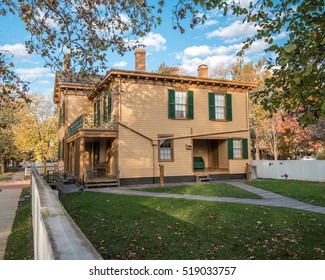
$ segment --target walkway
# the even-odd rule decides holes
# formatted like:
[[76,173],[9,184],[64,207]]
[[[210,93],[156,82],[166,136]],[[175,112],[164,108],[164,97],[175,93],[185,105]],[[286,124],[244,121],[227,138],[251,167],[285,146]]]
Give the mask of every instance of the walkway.
[[159,193],[140,191],[132,191],[132,188],[123,187],[117,188],[85,189],[87,191],[126,195],[139,196],[153,197],[166,198],[173,198],[194,200],[211,201],[222,202],[237,203],[258,205],[269,206],[282,207],[295,209],[307,211],[317,213],[325,214],[325,207],[316,206],[312,205],[290,198],[277,194],[257,188],[250,186],[240,181],[232,181],[222,182],[218,181],[212,183],[227,183],[247,191],[258,195],[262,197],[262,199],[248,199],[225,197],[205,196],[195,195],[179,194],[163,193]]
[[14,173],[10,180],[0,181],[0,261],[4,258],[5,251],[8,237],[11,231],[12,226],[15,216],[18,205],[19,198],[21,193],[21,189],[30,186],[29,180],[24,180],[24,170],[20,169],[19,171]]

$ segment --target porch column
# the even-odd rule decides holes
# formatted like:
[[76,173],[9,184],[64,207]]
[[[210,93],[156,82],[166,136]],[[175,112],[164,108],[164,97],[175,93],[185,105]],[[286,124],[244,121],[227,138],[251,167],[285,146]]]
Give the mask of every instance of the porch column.
[[85,139],[83,136],[81,139],[80,137],[79,144],[79,161],[80,163],[79,168],[80,166],[79,171],[79,177],[81,181],[83,181],[84,167],[84,162],[85,146]]
[[69,144],[66,143],[66,141],[64,141],[64,154],[63,159],[64,157],[63,161],[64,159],[64,171],[65,173],[69,171]]

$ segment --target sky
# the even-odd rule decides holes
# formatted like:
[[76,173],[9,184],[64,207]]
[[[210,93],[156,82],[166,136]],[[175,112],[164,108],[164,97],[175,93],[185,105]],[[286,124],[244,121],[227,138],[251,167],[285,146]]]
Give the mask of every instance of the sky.
[[[227,65],[235,62],[237,58],[236,53],[241,49],[242,43],[248,36],[253,36],[256,32],[256,27],[252,24],[242,23],[242,19],[232,16],[228,16],[224,17],[221,12],[213,11],[209,13],[208,18],[205,24],[192,29],[187,24],[185,34],[182,34],[177,30],[173,30],[172,26],[171,11],[171,1],[165,1],[169,2],[162,16],[163,22],[162,24],[145,36],[142,43],[146,45],[147,57],[147,72],[156,71],[162,62],[169,66],[178,66],[182,74],[197,76],[197,67],[201,64],[207,64],[209,68],[209,75],[213,77],[213,69],[221,65]],[[55,74],[50,69],[44,68],[45,61],[39,56],[34,54],[29,55],[25,49],[24,42],[29,39],[29,33],[25,30],[23,22],[16,16],[10,15],[4,16],[0,16],[0,50],[9,50],[14,56],[13,62],[15,66],[15,70],[21,78],[30,82],[30,90],[50,97],[53,93]],[[114,53],[109,55],[108,68],[113,68],[129,70],[135,70],[134,52],[128,52],[122,57]],[[254,44],[245,55],[245,61],[251,61],[255,62],[263,57],[268,55],[263,51],[267,46],[265,42],[261,41]],[[241,4],[249,3],[250,0],[241,0]],[[277,39],[283,39],[286,35],[282,33]]]

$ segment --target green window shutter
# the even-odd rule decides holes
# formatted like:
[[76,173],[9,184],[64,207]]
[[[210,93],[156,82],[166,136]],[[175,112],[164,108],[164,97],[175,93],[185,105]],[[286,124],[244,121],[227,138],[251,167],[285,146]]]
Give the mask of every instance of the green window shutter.
[[62,159],[61,158],[61,142],[59,139],[58,144],[58,160]]
[[96,119],[97,113],[97,102],[94,102],[94,123],[95,127],[97,123],[97,117]]
[[58,119],[58,127],[60,128],[62,124],[62,107],[60,107]]
[[107,119],[108,119],[106,107],[106,96],[105,94],[102,98],[103,106],[103,118],[105,122]]
[[247,138],[243,138],[242,141],[243,155],[243,159],[247,159],[249,158],[248,147],[248,140]]
[[98,99],[97,104],[97,117],[98,125],[100,122],[100,112],[101,114],[100,109],[100,102]]
[[65,102],[63,102],[62,105],[62,124],[66,123],[65,122]]
[[175,119],[175,91],[171,89],[169,89],[168,92],[168,118],[173,119]]
[[62,139],[61,146],[62,151],[61,154],[61,159],[64,160],[64,139]]
[[193,91],[188,91],[188,119],[194,119],[194,95]]
[[99,100],[95,102],[94,105],[94,125],[97,126],[100,124],[100,102]]
[[107,114],[109,120],[111,117],[111,94],[109,90],[107,93]]
[[213,92],[209,92],[208,96],[209,106],[209,120],[215,120],[215,94]]
[[228,138],[228,159],[232,159],[234,158],[233,151],[233,140],[232,138]]
[[230,94],[226,94],[226,117],[227,121],[232,121],[232,95]]

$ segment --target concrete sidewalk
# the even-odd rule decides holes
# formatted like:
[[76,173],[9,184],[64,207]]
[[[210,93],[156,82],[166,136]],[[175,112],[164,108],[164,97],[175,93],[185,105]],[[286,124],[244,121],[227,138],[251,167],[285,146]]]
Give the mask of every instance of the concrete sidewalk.
[[20,169],[19,171],[15,172],[12,176],[10,180],[0,181],[0,259],[1,261],[4,257],[8,237],[11,231],[12,225],[15,217],[20,195],[23,188],[30,186],[29,180],[24,180],[24,170]]
[[[277,194],[257,188],[250,186],[242,182],[238,181],[228,181],[223,183],[227,183],[247,191],[258,195],[262,197],[262,199],[248,199],[225,197],[205,196],[195,195],[179,194],[163,193],[159,193],[140,191],[132,191],[132,188],[115,188],[89,189],[85,189],[85,191],[99,192],[116,194],[138,196],[154,197],[165,198],[173,198],[195,200],[220,202],[237,203],[258,205],[280,207],[290,208],[295,209],[307,211],[316,213],[325,214],[325,207],[316,206],[312,205],[290,198]],[[220,182],[211,182],[214,183],[222,183]]]

